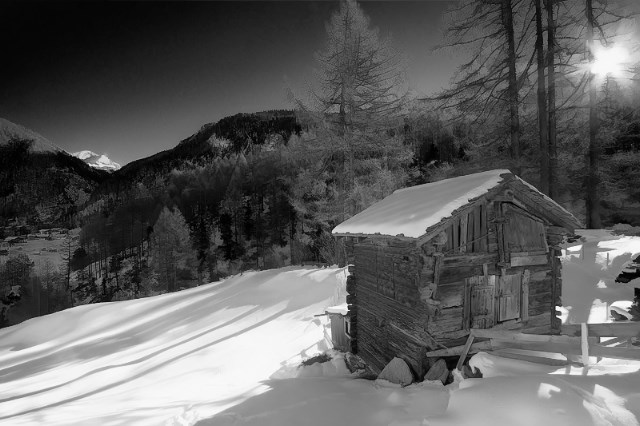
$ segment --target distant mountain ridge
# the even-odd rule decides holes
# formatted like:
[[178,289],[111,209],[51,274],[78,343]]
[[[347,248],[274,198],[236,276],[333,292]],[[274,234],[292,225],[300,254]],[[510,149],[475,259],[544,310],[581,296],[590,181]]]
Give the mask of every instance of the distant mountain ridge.
[[294,111],[288,110],[271,110],[257,113],[241,113],[226,117],[216,122],[203,125],[198,131],[191,136],[181,141],[173,148],[159,152],[150,156],[130,162],[112,174],[100,190],[109,192],[111,186],[119,186],[119,183],[139,181],[142,177],[169,171],[185,162],[197,162],[230,154],[246,151],[254,147],[273,149],[270,145],[275,137],[285,145],[292,134],[299,134],[302,130],[299,124]]
[[97,186],[107,177],[108,173],[91,167],[83,161],[73,156],[38,133],[0,117],[0,228],[11,218],[20,218],[34,226],[73,226],[76,212],[87,202]]
[[120,169],[121,165],[115,162],[108,158],[106,154],[99,155],[92,151],[88,150],[82,150],[84,151],[75,152],[70,155],[74,155],[73,156],[82,160],[91,167],[97,169],[112,172]]
[[9,166],[0,171],[0,182],[4,189],[0,188],[0,223],[14,217],[23,217],[33,225],[72,225],[84,207],[95,205],[100,210],[111,199],[139,184],[144,184],[152,187],[163,180],[172,170],[204,164],[232,155],[263,151],[274,151],[287,144],[292,134],[300,134],[302,129],[293,110],[272,110],[257,113],[240,113],[203,126],[191,136],[177,143],[175,147],[129,163],[121,167],[106,156],[87,150],[71,154],[60,148],[38,133],[4,119],[0,119],[0,148],[8,153],[18,148],[7,143],[12,140],[30,141],[29,155],[9,171]]
[[33,141],[31,148],[32,152],[67,152],[62,149],[38,133],[6,119],[0,117],[0,145],[6,145],[11,139],[24,139]]

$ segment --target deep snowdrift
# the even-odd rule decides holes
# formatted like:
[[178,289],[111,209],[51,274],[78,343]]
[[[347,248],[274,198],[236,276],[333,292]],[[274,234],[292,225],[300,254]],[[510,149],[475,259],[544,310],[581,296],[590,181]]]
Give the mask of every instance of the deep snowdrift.
[[324,338],[325,317],[313,317],[335,302],[332,297],[345,271],[341,269],[285,269],[246,273],[228,280],[172,294],[132,301],[87,305],[31,320],[0,331],[0,424],[159,425],[169,419],[207,417],[263,392],[267,388],[261,383],[277,373],[283,376],[304,358],[327,349]]
[[[285,268],[279,270],[252,272],[220,282],[173,294],[132,301],[83,306],[37,319],[0,331],[0,425],[184,425],[325,426],[340,425],[361,426],[554,425],[594,425],[639,426],[640,411],[640,362],[602,360],[592,367],[550,367],[480,353],[471,360],[486,376],[446,386],[421,382],[404,388],[356,378],[348,373],[339,354],[329,362],[298,369],[300,361],[326,349],[326,317],[313,317],[344,301],[344,269],[308,269]],[[580,320],[603,312],[594,301],[628,300],[632,287],[612,282],[626,260],[640,251],[640,238],[614,237],[589,231],[584,242],[575,243],[565,254],[563,296],[571,320]]]

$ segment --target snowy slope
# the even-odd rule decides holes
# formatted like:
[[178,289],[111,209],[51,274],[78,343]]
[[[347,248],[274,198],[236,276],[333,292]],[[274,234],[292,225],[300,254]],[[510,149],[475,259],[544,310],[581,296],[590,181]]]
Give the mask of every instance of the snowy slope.
[[207,417],[265,391],[263,382],[276,373],[283,374],[303,358],[324,350],[324,317],[314,318],[332,303],[331,298],[344,271],[339,269],[287,269],[259,272],[251,272],[223,281],[172,294],[138,300],[82,306],[28,321],[0,331],[0,425],[45,425],[158,425],[171,418],[180,418],[185,411]]
[[97,169],[108,171],[115,171],[121,168],[120,164],[110,160],[106,154],[100,155],[88,150],[82,150],[84,151],[75,152],[70,154],[82,160],[90,166]]
[[563,250],[562,265],[563,288],[561,298],[565,315],[564,322],[575,323],[587,322],[594,323],[606,322],[610,320],[608,313],[609,307],[616,302],[625,301],[627,307],[633,299],[634,287],[640,287],[640,278],[627,283],[614,282],[616,278],[630,261],[640,255],[640,237],[636,236],[613,235],[610,231],[602,230],[575,230],[576,234],[581,235],[581,239],[573,243],[567,244]]
[[345,276],[344,269],[289,269],[255,272],[182,292],[139,300],[83,306],[29,321],[0,331],[0,425],[159,425],[348,426],[568,425],[639,426],[640,412],[640,362],[603,360],[587,369],[571,366],[559,368],[500,358],[481,352],[470,363],[482,371],[485,378],[465,380],[445,387],[440,384],[418,383],[402,388],[387,383],[358,379],[348,373],[339,355],[329,362],[298,369],[299,361],[326,349],[326,317],[313,317],[339,302]]

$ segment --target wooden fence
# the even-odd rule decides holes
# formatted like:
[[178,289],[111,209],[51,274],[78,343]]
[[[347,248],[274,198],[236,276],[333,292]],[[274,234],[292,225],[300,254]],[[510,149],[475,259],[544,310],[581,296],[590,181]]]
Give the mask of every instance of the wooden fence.
[[[564,355],[580,355],[583,365],[589,365],[589,356],[623,359],[640,360],[640,348],[630,345],[634,337],[640,338],[640,322],[620,322],[616,323],[565,325],[561,328],[561,335],[543,335],[527,334],[504,330],[486,329],[472,329],[466,343],[459,351],[460,357],[456,369],[461,369],[469,351],[514,349],[539,352],[558,353]],[[541,356],[537,354],[515,353],[500,351],[500,356],[515,358],[536,362],[551,364],[567,363],[563,360],[557,360]],[[426,356],[439,356],[438,351],[432,351]],[[475,338],[490,340],[482,342],[474,343]],[[603,337],[615,338],[601,343]],[[626,346],[611,346],[622,344]]]

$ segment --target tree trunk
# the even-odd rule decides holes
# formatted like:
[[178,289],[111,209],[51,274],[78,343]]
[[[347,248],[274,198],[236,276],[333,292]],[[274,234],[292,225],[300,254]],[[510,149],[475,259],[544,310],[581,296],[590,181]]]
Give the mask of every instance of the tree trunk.
[[521,170],[520,157],[521,153],[519,135],[520,130],[518,106],[518,91],[516,69],[516,58],[513,19],[512,0],[502,0],[502,23],[507,37],[508,53],[507,61],[508,63],[508,98],[510,113],[510,135],[512,155],[515,164],[513,169],[517,175],[521,175]]
[[[588,228],[601,228],[599,185],[598,169],[599,165],[599,146],[596,140],[599,126],[597,114],[596,95],[596,82],[592,72],[588,69],[589,115],[589,145],[587,155],[586,196],[586,216]],[[593,64],[594,58],[593,52],[594,40],[594,32],[595,20],[593,14],[592,0],[586,0],[586,9],[587,29],[586,33],[589,64]]]
[[535,44],[537,55],[537,95],[538,113],[540,156],[540,185],[539,189],[545,194],[549,195],[549,147],[548,138],[549,134],[546,93],[545,76],[545,65],[542,20],[542,9],[541,0],[535,0],[536,18],[536,40]]
[[549,172],[548,176],[549,182],[549,195],[552,199],[556,199],[558,195],[557,160],[557,129],[556,106],[556,91],[555,68],[555,43],[556,23],[554,17],[553,10],[554,4],[553,0],[545,0],[545,5],[547,12],[547,67],[548,89],[548,112],[549,116],[548,123],[549,136],[548,141],[549,146],[548,150],[549,154]]

